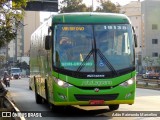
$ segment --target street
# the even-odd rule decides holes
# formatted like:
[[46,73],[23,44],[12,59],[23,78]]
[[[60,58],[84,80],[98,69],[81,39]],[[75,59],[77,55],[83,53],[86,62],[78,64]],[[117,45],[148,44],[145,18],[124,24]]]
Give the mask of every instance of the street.
[[[55,120],[66,118],[69,119],[79,119],[99,119],[100,116],[101,118],[102,119],[125,119],[127,120],[129,118],[127,117],[110,117],[111,112],[110,112],[108,107],[106,106],[102,106],[86,107],[88,106],[82,107],[77,106],[75,107],[68,107],[61,111],[55,113],[50,110],[48,104],[36,104],[35,99],[34,92],[30,90],[29,89],[29,79],[28,78],[24,78],[16,80],[11,80],[11,87],[9,87],[5,88],[9,90],[9,95],[11,99],[20,110],[21,111],[31,111],[46,112],[48,116],[52,116],[52,117],[48,117],[37,118],[38,119],[52,119],[53,116]],[[160,97],[160,91],[143,89],[138,89],[137,87],[136,94],[135,104],[131,105],[120,105],[120,107],[118,111],[159,111],[160,113],[160,101],[159,103]],[[28,120],[35,120],[36,118],[25,118]],[[158,117],[151,117],[155,120],[157,120],[160,118]],[[130,117],[129,119],[135,119],[135,117]],[[139,118],[137,117],[137,119],[141,119]],[[143,117],[140,118],[144,119]],[[145,119],[147,119],[146,116]]]

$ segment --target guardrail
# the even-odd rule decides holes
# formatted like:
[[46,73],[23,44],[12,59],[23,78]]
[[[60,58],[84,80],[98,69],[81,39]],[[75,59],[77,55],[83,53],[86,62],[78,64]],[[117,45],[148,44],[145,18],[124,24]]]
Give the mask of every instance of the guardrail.
[[13,117],[12,115],[13,111],[14,113],[21,112],[19,110],[12,101],[9,100],[11,99],[8,99],[7,95],[6,95],[8,91],[7,91],[1,81],[0,83],[0,117],[4,120],[25,120],[25,118],[23,117]]
[[150,83],[158,85],[159,88],[160,86],[160,80],[148,79],[140,79],[138,80],[137,81],[137,85],[139,81],[140,82],[144,82],[147,87],[149,84]]
[[[144,79],[140,76],[141,77],[137,77],[137,79],[136,83],[138,87],[141,85],[143,85],[143,87],[150,88],[148,87],[155,89],[156,89],[160,90],[160,79]],[[151,86],[152,86],[153,87],[151,87]]]

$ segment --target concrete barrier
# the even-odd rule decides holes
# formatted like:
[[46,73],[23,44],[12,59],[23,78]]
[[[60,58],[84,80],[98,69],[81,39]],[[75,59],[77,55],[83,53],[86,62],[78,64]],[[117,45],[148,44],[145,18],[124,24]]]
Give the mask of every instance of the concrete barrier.
[[0,117],[4,120],[27,120],[23,117],[13,117],[12,115],[13,111],[15,113],[21,112],[20,111],[15,105],[12,101],[11,102],[7,96],[7,92],[8,92],[5,88],[3,83],[1,81],[0,83],[0,108],[1,116]]

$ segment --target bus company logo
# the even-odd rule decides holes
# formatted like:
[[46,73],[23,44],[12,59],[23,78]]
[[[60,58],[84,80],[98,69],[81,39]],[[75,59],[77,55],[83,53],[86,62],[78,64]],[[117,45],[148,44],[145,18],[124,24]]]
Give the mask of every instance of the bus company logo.
[[90,80],[92,81],[88,80],[86,80],[82,82],[82,86],[101,86],[112,85],[113,84],[112,81],[108,80],[106,81],[102,81]]
[[99,88],[95,88],[94,90],[95,92],[99,92]]

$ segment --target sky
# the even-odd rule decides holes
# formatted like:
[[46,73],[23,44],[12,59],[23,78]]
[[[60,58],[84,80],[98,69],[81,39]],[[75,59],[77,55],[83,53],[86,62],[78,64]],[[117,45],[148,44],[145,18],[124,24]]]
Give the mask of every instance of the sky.
[[[132,1],[139,1],[137,0],[109,0],[115,4],[118,3],[122,6],[127,4]],[[41,20],[40,20],[42,23],[45,18],[42,17],[45,16],[48,18],[51,13],[45,12],[41,12]],[[83,4],[84,2],[87,6],[91,6],[92,4],[92,0],[83,0]],[[97,1],[98,0],[93,0],[94,10],[96,7],[97,5],[98,7]],[[144,0],[139,0],[142,1]]]
[[[121,6],[125,5],[131,2],[132,1],[144,1],[142,0],[109,0],[115,4],[119,3]],[[91,6],[92,5],[92,1],[93,1],[94,9],[96,9],[96,6],[100,5],[97,3],[97,0],[83,0],[83,4],[84,2],[87,6]]]
[[[118,3],[122,6],[123,5],[125,5],[132,1],[139,1],[137,0],[109,0],[112,2],[116,4],[117,3]],[[82,1],[88,5],[92,5],[92,0],[84,0]],[[93,0],[93,4],[97,4],[97,1],[96,3],[97,0]],[[143,0],[139,0],[141,1]]]

